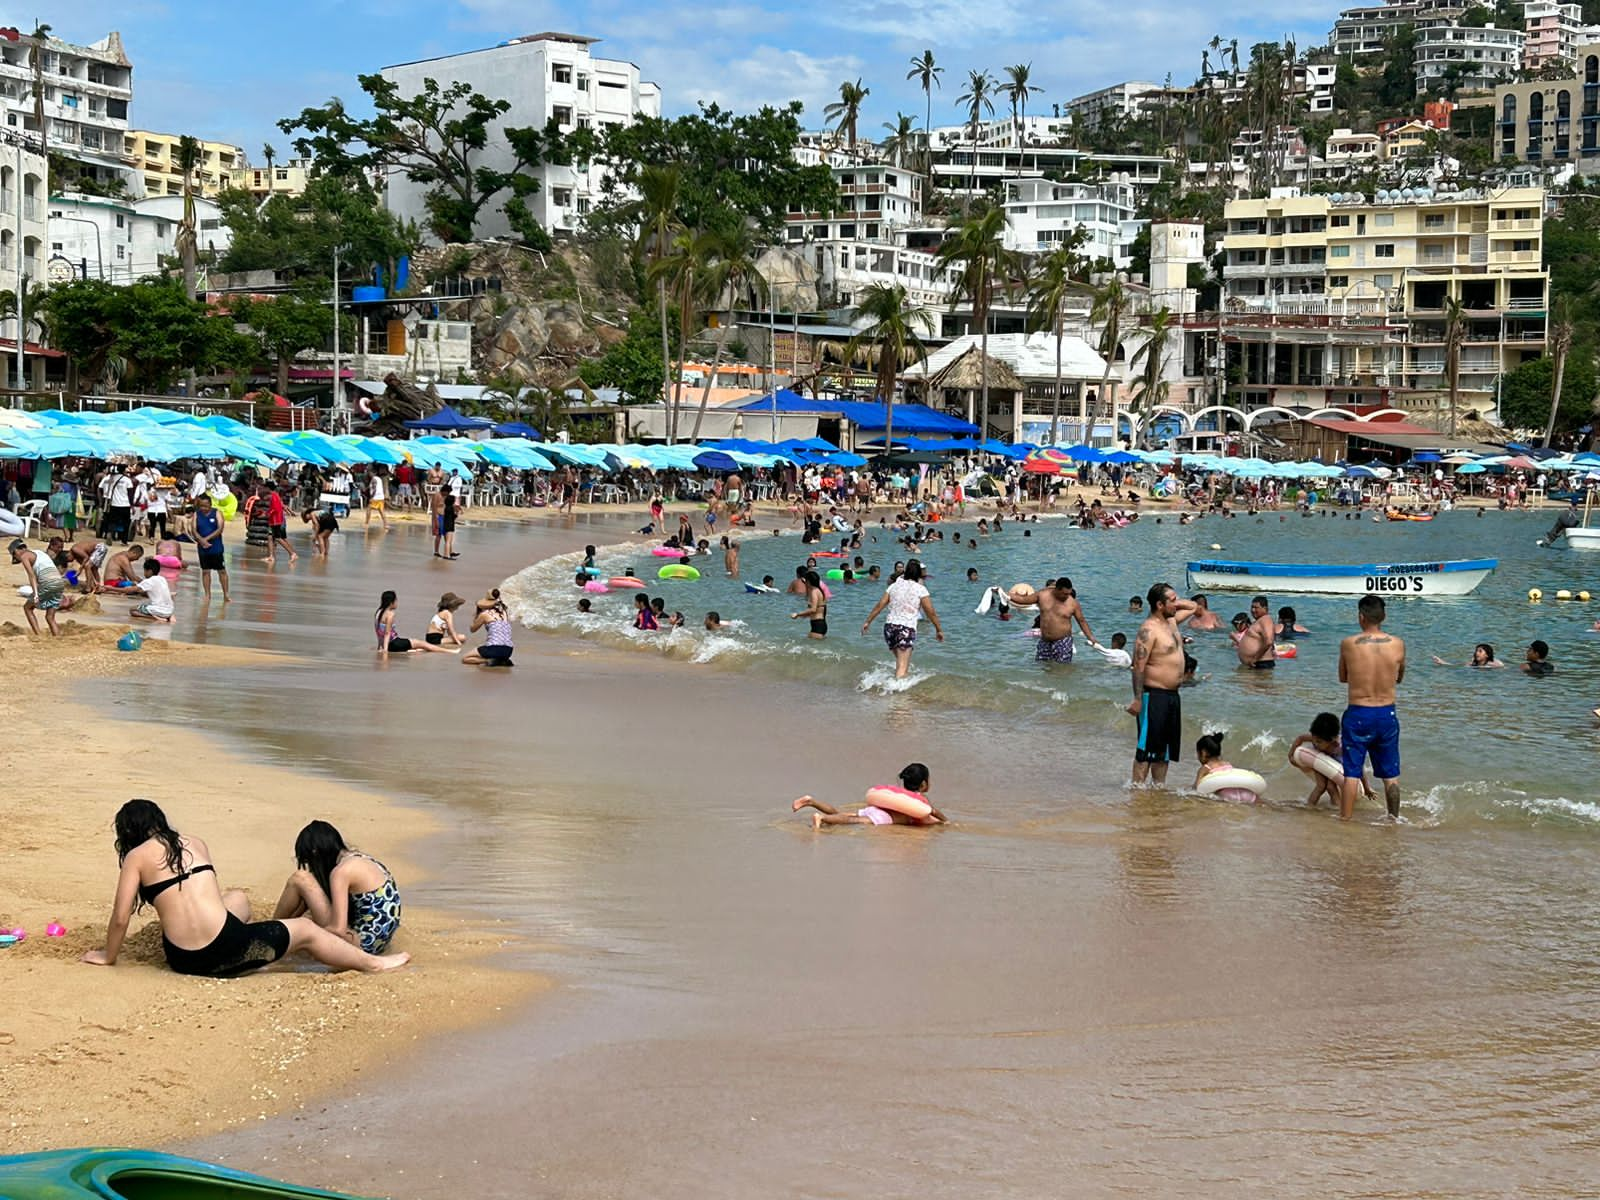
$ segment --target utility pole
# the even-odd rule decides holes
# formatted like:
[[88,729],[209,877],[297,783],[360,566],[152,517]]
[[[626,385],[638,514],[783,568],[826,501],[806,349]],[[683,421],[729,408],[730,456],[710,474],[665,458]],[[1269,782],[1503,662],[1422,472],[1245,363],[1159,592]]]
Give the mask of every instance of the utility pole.
[[26,323],[25,304],[27,282],[24,266],[25,260],[24,211],[25,207],[23,142],[20,137],[17,142],[17,160],[15,197],[17,209],[16,238],[16,279],[15,304],[17,321],[16,338],[16,364],[17,386],[19,393],[26,390],[25,334]]
[[345,431],[344,399],[340,376],[340,336],[339,247],[335,245],[333,256],[333,313],[334,317],[332,375],[332,403],[331,422],[335,434]]

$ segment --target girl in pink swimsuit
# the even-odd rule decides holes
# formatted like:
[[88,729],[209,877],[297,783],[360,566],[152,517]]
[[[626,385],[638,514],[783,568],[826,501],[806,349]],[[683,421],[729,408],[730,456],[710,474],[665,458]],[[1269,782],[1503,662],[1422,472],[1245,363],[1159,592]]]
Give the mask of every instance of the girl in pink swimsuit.
[[[1203,736],[1197,741],[1196,752],[1200,764],[1195,781],[1196,788],[1207,775],[1233,769],[1233,764],[1221,758],[1222,734],[1211,733]],[[1259,798],[1255,792],[1242,788],[1222,788],[1213,794],[1218,798],[1237,803],[1259,803]]]

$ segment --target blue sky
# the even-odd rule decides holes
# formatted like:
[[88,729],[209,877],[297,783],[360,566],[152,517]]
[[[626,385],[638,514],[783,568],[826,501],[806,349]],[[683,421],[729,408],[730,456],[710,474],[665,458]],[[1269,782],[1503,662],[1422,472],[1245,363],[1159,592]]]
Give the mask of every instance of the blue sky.
[[807,126],[821,125],[821,109],[845,79],[861,78],[871,90],[860,133],[873,137],[901,110],[922,118],[923,95],[905,76],[908,59],[928,46],[947,71],[934,99],[934,124],[956,122],[954,102],[971,67],[998,73],[1008,64],[1031,62],[1034,81],[1046,90],[1029,107],[1036,113],[1087,90],[1130,78],[1190,82],[1198,72],[1201,48],[1216,34],[1249,43],[1293,34],[1302,46],[1323,42],[1341,3],[1306,0],[1233,0],[1225,7],[1184,0],[1073,0],[1069,3],[1023,4],[992,0],[812,0],[661,0],[653,5],[617,0],[327,0],[323,2],[229,0],[51,0],[47,14],[57,36],[79,43],[96,41],[113,27],[121,31],[135,70],[134,122],[137,126],[240,143],[257,164],[264,141],[289,149],[274,121],[335,95],[356,96],[355,75],[392,63],[481,48],[507,37],[550,29],[602,38],[596,54],[632,60],[662,86],[668,112],[690,110],[702,98],[741,108],[796,98],[807,103]]

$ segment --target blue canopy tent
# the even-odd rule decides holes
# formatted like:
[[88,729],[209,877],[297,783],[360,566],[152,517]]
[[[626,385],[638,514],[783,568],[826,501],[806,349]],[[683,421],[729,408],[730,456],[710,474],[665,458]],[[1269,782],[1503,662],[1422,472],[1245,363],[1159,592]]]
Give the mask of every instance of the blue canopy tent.
[[692,461],[695,467],[703,470],[724,471],[732,472],[740,470],[740,464],[727,452],[720,450],[708,450],[695,455]]
[[[773,393],[735,406],[734,410],[750,413],[805,414],[835,418],[850,422],[860,430],[875,431],[886,430],[888,420],[887,405],[877,402],[807,398],[787,389],[779,389]],[[970,436],[980,432],[976,425],[917,404],[899,404],[894,407],[893,417],[895,431],[906,434],[933,433],[955,436]]]
[[465,416],[449,405],[445,405],[437,412],[427,417],[403,422],[404,428],[431,431],[452,431],[485,430],[490,429],[494,423],[487,419]]

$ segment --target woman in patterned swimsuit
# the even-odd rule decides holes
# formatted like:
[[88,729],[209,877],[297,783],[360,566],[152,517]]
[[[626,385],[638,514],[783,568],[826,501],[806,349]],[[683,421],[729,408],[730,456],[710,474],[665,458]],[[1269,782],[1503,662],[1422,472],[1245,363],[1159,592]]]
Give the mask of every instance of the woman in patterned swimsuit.
[[398,889],[389,870],[374,858],[350,848],[333,825],[316,819],[302,829],[296,839],[295,853],[298,869],[288,878],[274,915],[279,920],[305,915],[331,932],[349,940],[371,954],[382,954],[400,925],[402,905]]

